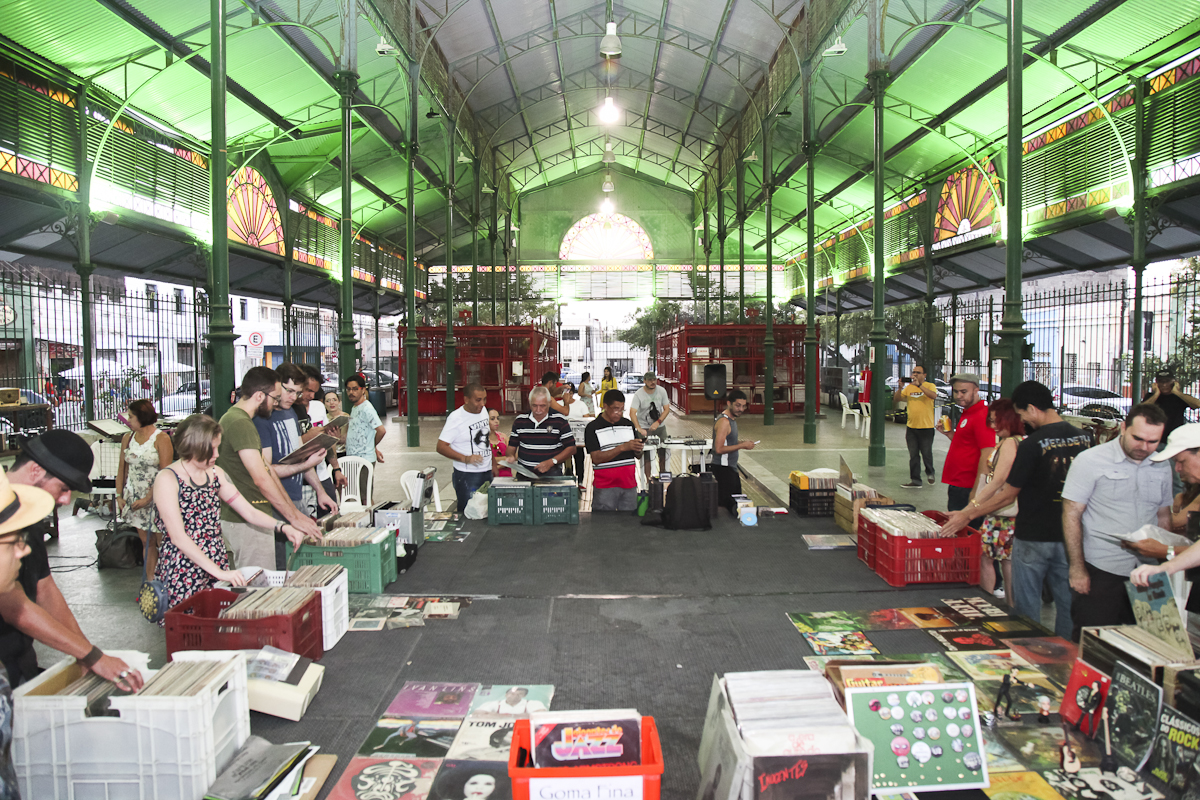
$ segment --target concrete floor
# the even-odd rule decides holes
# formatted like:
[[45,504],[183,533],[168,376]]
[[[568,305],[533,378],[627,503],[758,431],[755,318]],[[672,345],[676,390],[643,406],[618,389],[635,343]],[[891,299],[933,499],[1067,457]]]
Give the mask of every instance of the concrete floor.
[[[787,482],[790,471],[839,467],[839,456],[844,458],[859,481],[872,486],[885,495],[928,509],[946,509],[946,487],[940,483],[917,490],[899,488],[908,478],[904,425],[890,423],[885,426],[886,466],[868,467],[868,441],[855,430],[850,419],[842,429],[840,411],[818,420],[818,442],[810,446],[803,443],[803,416],[777,414],[775,426],[765,427],[760,416],[747,416],[738,421],[741,438],[763,440],[753,451],[742,453],[742,464],[786,504]],[[141,580],[140,571],[99,571],[89,563],[95,558],[95,530],[105,522],[94,516],[82,514],[76,518],[63,518],[61,539],[48,545],[56,580],[87,636],[102,649],[137,650],[150,653],[154,666],[165,662],[165,647],[160,629],[142,620],[132,599]],[[423,419],[420,424],[420,447],[407,447],[405,424],[392,415],[386,422],[389,431],[381,446],[386,465],[377,472],[375,491],[376,499],[403,498],[399,475],[405,470],[436,466],[444,502],[454,499],[449,487],[451,464],[432,451],[443,423],[437,419]],[[934,460],[939,472],[948,447],[948,439],[937,435],[934,442]],[[57,651],[38,645],[40,663],[51,664],[62,657]],[[694,426],[706,427],[710,419],[700,414],[686,419]],[[1053,626],[1053,605],[1044,608],[1042,622]],[[500,429],[509,430],[512,418],[505,418]]]

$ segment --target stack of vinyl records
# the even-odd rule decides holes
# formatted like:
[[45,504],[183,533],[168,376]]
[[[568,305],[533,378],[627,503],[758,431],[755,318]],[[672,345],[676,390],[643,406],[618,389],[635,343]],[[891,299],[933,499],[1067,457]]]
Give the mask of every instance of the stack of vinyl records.
[[807,488],[810,490],[833,490],[837,488],[838,480],[838,471],[829,469],[816,469],[804,473],[807,477]]
[[78,679],[59,690],[56,694],[62,696],[82,696],[86,698],[85,717],[109,715],[109,706],[108,701],[111,696],[124,696],[130,693],[121,689],[115,684],[93,673],[87,673]]
[[322,541],[323,546],[352,547],[385,541],[389,536],[394,536],[394,533],[385,528],[335,527],[329,531]]
[[195,696],[223,676],[228,662],[218,661],[171,661],[155,674],[144,686],[138,696],[144,697],[151,696]]
[[308,587],[313,588],[329,586],[346,568],[339,564],[326,564],[324,565],[310,565],[301,567],[290,574],[284,582],[284,586],[295,587]]
[[941,525],[937,522],[922,514],[916,512],[891,510],[886,508],[865,508],[861,513],[867,519],[879,526],[880,531],[887,535],[905,537],[913,539],[932,538],[938,537]]
[[875,489],[860,483],[855,482],[851,488],[838,484],[837,491],[839,495],[847,499],[853,500],[864,499],[874,499],[880,496]]
[[310,588],[295,588],[286,586],[245,593],[229,606],[219,613],[219,617],[225,619],[239,619],[243,620],[258,619],[279,615],[290,615],[299,611],[314,593]]
[[749,753],[770,754],[786,752],[828,753],[851,752],[855,747],[855,731],[834,695],[832,687],[821,673],[808,670],[757,671],[725,674],[725,688],[736,724]]

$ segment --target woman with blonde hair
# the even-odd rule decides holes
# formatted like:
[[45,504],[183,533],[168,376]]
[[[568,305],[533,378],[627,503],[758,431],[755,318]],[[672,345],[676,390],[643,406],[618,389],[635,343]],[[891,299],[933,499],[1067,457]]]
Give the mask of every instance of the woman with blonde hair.
[[197,414],[186,418],[176,430],[175,441],[177,460],[159,473],[154,483],[154,499],[157,527],[168,535],[162,541],[155,577],[163,583],[168,595],[168,607],[173,607],[197,592],[211,587],[220,579],[237,586],[244,585],[247,579],[239,572],[230,568],[229,558],[221,535],[220,514],[222,501],[227,504],[249,524],[280,533],[289,525],[275,520],[245,499],[216,462],[221,436],[221,426],[210,417]]

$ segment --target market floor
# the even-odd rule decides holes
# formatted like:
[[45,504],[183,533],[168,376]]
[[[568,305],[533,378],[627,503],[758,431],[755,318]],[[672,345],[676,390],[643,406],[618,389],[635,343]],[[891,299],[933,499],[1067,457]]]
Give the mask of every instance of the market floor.
[[[299,723],[252,714],[252,731],[276,742],[310,739],[340,757],[335,779],[396,692],[409,680],[555,684],[554,709],[633,707],[657,720],[666,759],[663,797],[694,798],[699,776],[695,757],[713,673],[801,667],[810,650],[785,617],[785,612],[924,606],[945,598],[979,595],[979,589],[961,584],[893,589],[859,562],[852,551],[808,551],[801,533],[838,533],[830,518],[764,518],[757,529],[740,527],[725,512],[709,532],[679,532],[643,527],[626,515],[584,515],[579,526],[495,527],[469,521],[464,543],[427,543],[412,569],[387,589],[394,594],[474,596],[458,620],[434,621],[420,628],[350,633],[321,660],[327,669],[324,686]],[[91,565],[96,517],[80,517],[63,521],[61,539],[48,546],[57,581],[86,633],[100,648],[147,651],[155,667],[166,661],[163,631],[140,618],[133,600],[141,571],[98,571]],[[761,420],[745,419],[741,435],[765,440],[744,462],[768,490],[784,493],[789,470],[836,466],[840,454],[861,474],[860,480],[898,498],[908,471],[902,426],[887,426],[889,467],[866,469],[866,441],[832,419],[821,421],[817,446],[802,445],[802,420],[782,419],[772,430],[762,430]],[[376,486],[376,499],[400,497],[399,472],[432,464],[449,468],[431,449],[441,424],[423,422],[421,448],[402,447],[403,426],[391,421]],[[875,632],[870,637],[884,654],[928,652],[939,648],[920,630]],[[945,508],[943,487],[909,492],[918,507]],[[43,666],[61,656],[38,646]]]

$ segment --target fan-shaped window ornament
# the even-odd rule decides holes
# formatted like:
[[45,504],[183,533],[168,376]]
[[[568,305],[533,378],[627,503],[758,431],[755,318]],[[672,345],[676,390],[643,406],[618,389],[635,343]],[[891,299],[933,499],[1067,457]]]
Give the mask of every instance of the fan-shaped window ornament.
[[558,259],[579,261],[594,260],[653,260],[653,248],[649,237],[637,222],[621,214],[607,214],[597,213],[585,217],[574,224],[563,238]]
[[972,165],[948,176],[943,186],[935,215],[934,250],[942,250],[958,246],[985,237],[998,235],[1000,231],[1000,221],[997,212],[999,196],[999,183],[993,163],[989,160],[983,162],[984,172]]
[[272,191],[261,173],[251,167],[243,166],[229,179],[228,186],[227,224],[229,237],[250,246],[280,255],[284,255],[284,241],[280,214]]

